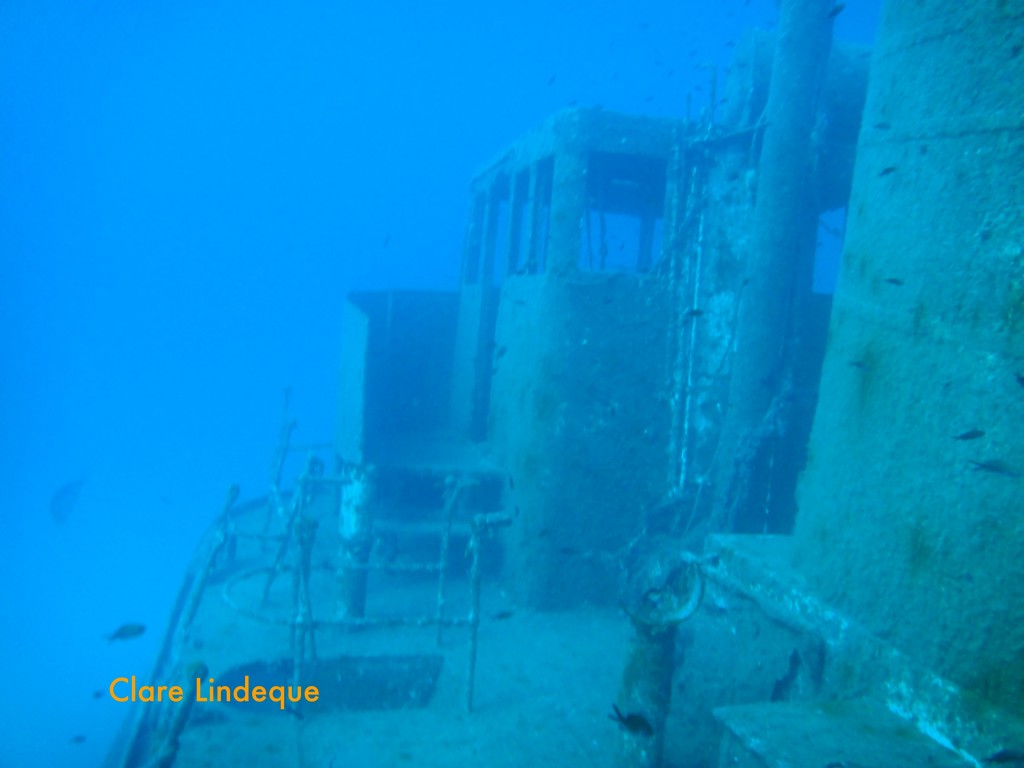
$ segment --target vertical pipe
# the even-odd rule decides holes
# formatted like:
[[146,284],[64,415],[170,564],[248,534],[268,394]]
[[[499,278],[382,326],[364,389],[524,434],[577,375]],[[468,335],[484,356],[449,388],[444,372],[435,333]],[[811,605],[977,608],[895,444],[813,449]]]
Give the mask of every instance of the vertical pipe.
[[480,534],[483,526],[479,520],[474,519],[471,528],[471,534],[469,546],[471,557],[470,583],[471,591],[471,610],[469,618],[470,628],[470,653],[468,665],[467,686],[467,712],[472,712],[474,703],[475,681],[475,676],[478,642],[478,630],[480,614]]
[[298,481],[292,500],[292,507],[288,515],[285,531],[274,559],[274,563],[266,581],[262,597],[262,604],[266,604],[269,598],[269,592],[284,566],[290,545],[295,532],[294,528],[295,522],[301,514],[305,498],[304,486],[306,475],[304,474]]
[[[681,435],[678,486],[681,490],[685,483],[689,472],[689,452],[691,441],[691,418],[694,411],[693,397],[695,382],[696,360],[695,352],[697,345],[698,324],[688,314],[699,307],[701,292],[701,283],[704,255],[704,239],[705,217],[702,207],[698,215],[698,221],[693,250],[693,256],[691,272],[692,289],[688,296],[688,308],[680,308],[688,337],[686,345],[681,345],[685,351],[685,376],[683,382],[684,394],[682,431]],[[692,197],[699,204],[703,202],[695,187]],[[698,174],[695,168],[694,177]]]
[[312,554],[318,525],[317,521],[311,518],[303,518],[300,524],[299,537],[300,606],[303,625],[304,640],[308,640],[308,644],[311,658],[315,661],[317,657],[314,620],[310,590],[311,569]]
[[439,647],[442,642],[443,626],[446,603],[446,577],[448,568],[451,532],[454,516],[463,487],[460,481],[453,475],[446,478],[445,505],[442,516],[443,520],[443,526],[439,562],[437,605],[436,616],[437,629],[436,642]]
[[276,514],[280,514],[283,506],[281,502],[280,489],[281,475],[288,455],[291,436],[297,423],[296,419],[287,417],[288,396],[286,392],[283,421],[279,434],[279,444],[273,461],[270,493],[268,497],[266,515],[263,533],[265,537],[269,532],[272,520]]
[[766,125],[758,175],[753,231],[743,292],[737,313],[736,342],[727,408],[722,430],[715,487],[714,528],[730,530],[738,512],[763,504],[765,491],[763,462],[765,441],[772,429],[768,413],[783,391],[788,340],[791,333],[797,267],[807,249],[814,247],[818,209],[811,184],[812,139],[830,47],[834,0],[783,0],[766,114]]
[[367,567],[372,549],[373,535],[372,503],[373,499],[373,472],[368,466],[348,465],[343,470],[343,482],[339,512],[339,563],[337,575],[338,603],[338,617],[364,617],[365,611],[368,572]]
[[684,241],[682,231],[685,219],[681,214],[684,197],[681,191],[683,183],[683,156],[682,137],[677,127],[673,129],[672,153],[668,168],[666,191],[666,206],[664,215],[667,256],[669,260],[670,292],[673,298],[673,307],[667,347],[670,356],[669,367],[672,376],[670,408],[669,452],[668,463],[670,488],[681,487],[681,472],[678,466],[682,399],[682,339],[683,328],[681,319],[683,311],[682,266]]

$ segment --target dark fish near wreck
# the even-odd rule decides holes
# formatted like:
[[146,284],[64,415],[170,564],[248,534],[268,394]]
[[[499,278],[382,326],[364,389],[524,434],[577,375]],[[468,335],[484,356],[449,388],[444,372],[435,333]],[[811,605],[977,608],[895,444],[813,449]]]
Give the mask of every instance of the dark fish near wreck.
[[977,461],[971,460],[970,463],[974,471],[982,471],[994,474],[1015,478],[1019,478],[1021,474],[1006,462],[999,459],[991,459],[993,460]]
[[85,478],[64,483],[54,494],[51,498],[49,509],[51,516],[57,524],[63,524],[71,515],[85,481]]
[[1005,765],[1012,764],[1024,764],[1024,749],[1019,749],[1007,748],[998,751],[987,757],[983,758],[982,762],[990,764],[1001,764]]
[[106,638],[109,642],[113,642],[117,640],[125,640],[137,638],[144,634],[145,630],[145,625],[138,623],[125,623]]
[[977,429],[972,429],[954,436],[953,435],[953,440],[964,441],[974,440],[982,437],[986,434],[985,431]]
[[630,713],[625,716],[613,702],[612,706],[614,714],[608,715],[609,719],[618,723],[629,732],[635,735],[639,735],[649,737],[654,735],[654,729],[648,719],[641,714],[637,713]]

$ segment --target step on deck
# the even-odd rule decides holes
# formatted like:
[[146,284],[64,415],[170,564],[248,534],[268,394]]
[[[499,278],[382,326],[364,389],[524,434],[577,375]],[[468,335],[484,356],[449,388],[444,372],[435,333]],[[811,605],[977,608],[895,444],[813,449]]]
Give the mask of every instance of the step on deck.
[[786,702],[723,707],[715,710],[713,715],[725,728],[718,768],[902,768],[906,766],[919,766],[923,768],[961,768],[972,764],[950,749],[946,749],[882,706],[865,700],[837,700],[831,701],[790,703]]

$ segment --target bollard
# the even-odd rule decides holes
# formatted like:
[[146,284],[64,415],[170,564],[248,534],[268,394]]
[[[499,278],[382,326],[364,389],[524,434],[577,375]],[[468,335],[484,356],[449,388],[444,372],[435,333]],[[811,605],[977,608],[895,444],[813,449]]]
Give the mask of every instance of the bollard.
[[702,561],[688,553],[680,555],[668,553],[661,557],[651,557],[632,580],[629,599],[624,606],[635,630],[623,674],[618,696],[610,717],[621,726],[622,740],[618,764],[624,768],[657,768],[661,765],[664,740],[664,728],[670,707],[677,627],[696,612],[703,596],[704,580],[701,570]]
[[365,610],[369,560],[373,544],[373,524],[372,507],[374,492],[374,472],[370,466],[360,465],[348,465],[343,468],[339,517],[340,534],[339,563],[337,574],[338,604],[337,611],[338,618],[364,618]]

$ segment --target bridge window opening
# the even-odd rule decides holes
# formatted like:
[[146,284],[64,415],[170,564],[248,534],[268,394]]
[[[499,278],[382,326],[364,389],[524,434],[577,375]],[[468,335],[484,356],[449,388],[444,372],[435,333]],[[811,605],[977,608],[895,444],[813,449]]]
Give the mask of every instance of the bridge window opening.
[[847,209],[845,207],[825,212],[819,219],[812,288],[814,293],[833,295],[837,284],[845,235]]
[[649,271],[662,255],[663,215],[666,178],[666,164],[662,159],[637,156],[595,153],[589,158],[585,208],[579,265],[581,269],[591,271]]
[[485,270],[489,272],[491,284],[499,287],[505,276],[508,259],[510,216],[510,202],[508,198],[508,183],[506,181],[494,189],[493,211],[488,232]]
[[537,162],[534,167],[532,180],[533,192],[530,198],[530,219],[524,272],[528,274],[538,274],[544,271],[547,261],[547,250],[553,182],[554,158],[549,157]]
[[511,185],[510,216],[508,234],[506,262],[506,275],[512,275],[520,272],[524,254],[524,244],[529,247],[529,218],[526,213],[529,209],[530,179],[529,169],[517,173]]

